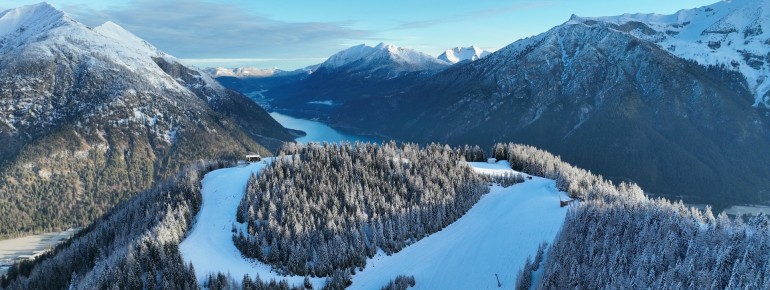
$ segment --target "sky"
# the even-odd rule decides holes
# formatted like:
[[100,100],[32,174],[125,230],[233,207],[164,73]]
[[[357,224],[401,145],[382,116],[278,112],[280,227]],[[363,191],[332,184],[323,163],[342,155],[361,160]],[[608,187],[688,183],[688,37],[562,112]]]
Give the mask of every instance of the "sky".
[[[383,42],[417,50],[435,56],[452,47],[475,45],[487,50],[494,51],[522,38],[539,34],[568,20],[572,14],[586,17],[619,15],[625,13],[650,13],[671,14],[681,9],[689,9],[714,3],[720,0],[642,0],[624,1],[602,0],[462,0],[400,0],[378,1],[344,0],[325,1],[313,0],[244,0],[222,1],[200,0],[47,0],[50,4],[79,21],[93,27],[109,20],[116,23],[184,62],[200,67],[230,67],[253,66],[264,68],[274,67],[286,70],[296,69],[323,62],[328,56],[351,46],[361,44],[374,45]],[[41,0],[0,1],[0,11],[18,6],[37,3]]]

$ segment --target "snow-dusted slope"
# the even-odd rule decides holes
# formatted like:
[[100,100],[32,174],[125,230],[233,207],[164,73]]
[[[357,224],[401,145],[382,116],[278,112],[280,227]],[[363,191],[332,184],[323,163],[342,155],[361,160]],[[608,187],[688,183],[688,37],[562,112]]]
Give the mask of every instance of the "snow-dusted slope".
[[484,57],[491,53],[473,45],[469,47],[458,47],[451,49],[447,50],[438,57],[438,59],[451,63],[458,63],[464,61],[474,61]]
[[381,43],[373,47],[364,44],[358,45],[339,52],[331,56],[322,64],[320,68],[327,69],[335,69],[345,67],[351,67],[350,69],[356,70],[375,71],[384,68],[388,68],[397,72],[405,72],[440,69],[450,65],[448,63],[423,53],[389,44]]
[[[215,158],[231,152],[256,151],[267,153],[267,147],[276,148],[292,136],[260,107],[242,95],[226,89],[206,74],[188,67],[112,22],[92,28],[78,22],[46,3],[0,11],[0,145],[0,208],[7,209],[0,217],[0,233],[83,223],[101,215],[116,203],[152,186],[156,180],[169,175],[193,160]],[[142,177],[129,177],[130,172],[141,172]],[[44,191],[33,191],[42,184],[47,184]]]
[[[720,1],[711,5],[693,9],[682,10],[672,15],[646,14],[627,14],[611,17],[587,18],[574,17],[567,24],[582,23],[589,21],[601,21],[620,25],[622,30],[626,30],[637,37],[655,42],[662,48],[680,57],[696,61],[704,65],[723,65],[742,73],[755,95],[755,105],[770,107],[770,39],[770,0],[735,0],[733,1]],[[646,25],[637,25],[639,21]]]
[[[528,255],[534,256],[539,244],[545,241],[550,244],[563,224],[567,209],[559,207],[559,197],[566,195],[558,191],[553,180],[533,177],[533,179],[507,188],[496,186],[462,217],[444,229],[413,244],[390,256],[379,254],[368,261],[365,269],[353,276],[353,284],[347,289],[378,289],[400,274],[414,275],[416,283],[415,289],[498,289],[495,273],[499,275],[502,289],[513,289],[518,272],[524,264]],[[481,174],[498,174],[504,172],[513,172],[505,161],[498,164],[470,163]]]
[[[202,189],[203,203],[199,212],[196,216],[196,223],[180,245],[180,250],[185,261],[194,264],[197,280],[202,284],[207,277],[209,273],[229,273],[238,282],[247,273],[253,278],[257,275],[263,280],[269,280],[275,278],[279,280],[287,279],[291,285],[302,285],[304,276],[280,276],[271,270],[270,266],[259,262],[245,259],[233,243],[231,230],[234,223],[245,228],[245,224],[238,224],[235,219],[238,206],[245,193],[246,187],[250,176],[259,172],[274,159],[268,158],[265,163],[253,163],[245,167],[237,167],[221,169],[208,173],[202,181]],[[325,278],[313,278],[312,281],[316,289],[320,289],[325,283]]]

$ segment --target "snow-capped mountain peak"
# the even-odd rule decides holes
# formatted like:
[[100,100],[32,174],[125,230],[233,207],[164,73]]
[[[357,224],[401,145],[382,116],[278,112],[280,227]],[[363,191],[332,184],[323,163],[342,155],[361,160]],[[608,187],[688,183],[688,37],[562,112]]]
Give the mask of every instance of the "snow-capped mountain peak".
[[149,43],[130,32],[114,22],[108,21],[94,28],[93,30],[104,36],[121,43],[127,47],[136,51],[141,51],[148,54],[155,55],[164,55],[159,50]]
[[391,44],[381,43],[373,47],[363,44],[351,47],[335,54],[328,58],[321,66],[321,68],[330,69],[334,69],[350,65],[354,65],[359,69],[368,69],[372,71],[387,67],[396,72],[414,71],[439,69],[447,66],[448,64],[429,55],[414,50],[396,46]]
[[662,48],[677,56],[695,61],[705,66],[723,66],[741,73],[755,96],[755,106],[763,105],[770,108],[770,56],[768,52],[770,45],[770,0],[735,0],[731,1],[721,1],[714,4],[693,9],[681,10],[671,15],[649,14],[626,14],[610,17],[586,18],[573,16],[566,24],[591,24],[597,22],[602,22],[617,25],[619,30],[625,31],[639,38],[654,42]]
[[4,47],[16,43],[23,42],[30,37],[51,29],[69,24],[78,24],[63,12],[56,9],[47,3],[39,3],[39,4],[24,6],[0,12],[0,49]]
[[476,46],[471,46],[469,47],[456,47],[452,49],[447,50],[438,57],[438,59],[451,63],[458,63],[464,61],[474,61],[484,57],[491,53]]

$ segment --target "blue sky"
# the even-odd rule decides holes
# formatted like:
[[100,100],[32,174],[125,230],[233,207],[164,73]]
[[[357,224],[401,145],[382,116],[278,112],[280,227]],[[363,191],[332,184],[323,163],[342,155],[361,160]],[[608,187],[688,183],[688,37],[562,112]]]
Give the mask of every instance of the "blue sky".
[[[418,50],[435,56],[452,47],[475,45],[490,50],[496,50],[521,38],[538,34],[568,20],[571,14],[582,16],[605,16],[633,12],[671,14],[680,9],[699,7],[713,3],[719,0],[637,0],[629,1],[595,0],[552,0],[536,1],[514,0],[502,1],[482,0],[466,1],[431,0],[351,1],[288,0],[276,1],[253,0],[221,1],[191,0],[124,0],[78,1],[48,0],[50,4],[66,12],[76,19],[90,26],[95,26],[109,20],[119,24],[168,53],[200,67],[215,66],[250,66],[294,69],[321,62],[335,52],[362,43],[373,45],[384,42]],[[33,4],[40,1],[16,0],[13,5]],[[0,3],[1,10],[13,7],[5,1]]]

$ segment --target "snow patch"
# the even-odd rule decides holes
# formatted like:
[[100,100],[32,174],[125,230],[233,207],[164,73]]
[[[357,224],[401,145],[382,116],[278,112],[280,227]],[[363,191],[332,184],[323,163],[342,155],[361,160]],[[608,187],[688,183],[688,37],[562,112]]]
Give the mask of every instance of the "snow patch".
[[323,105],[330,106],[334,105],[333,101],[331,100],[326,100],[322,101],[311,101],[306,103],[311,104]]

